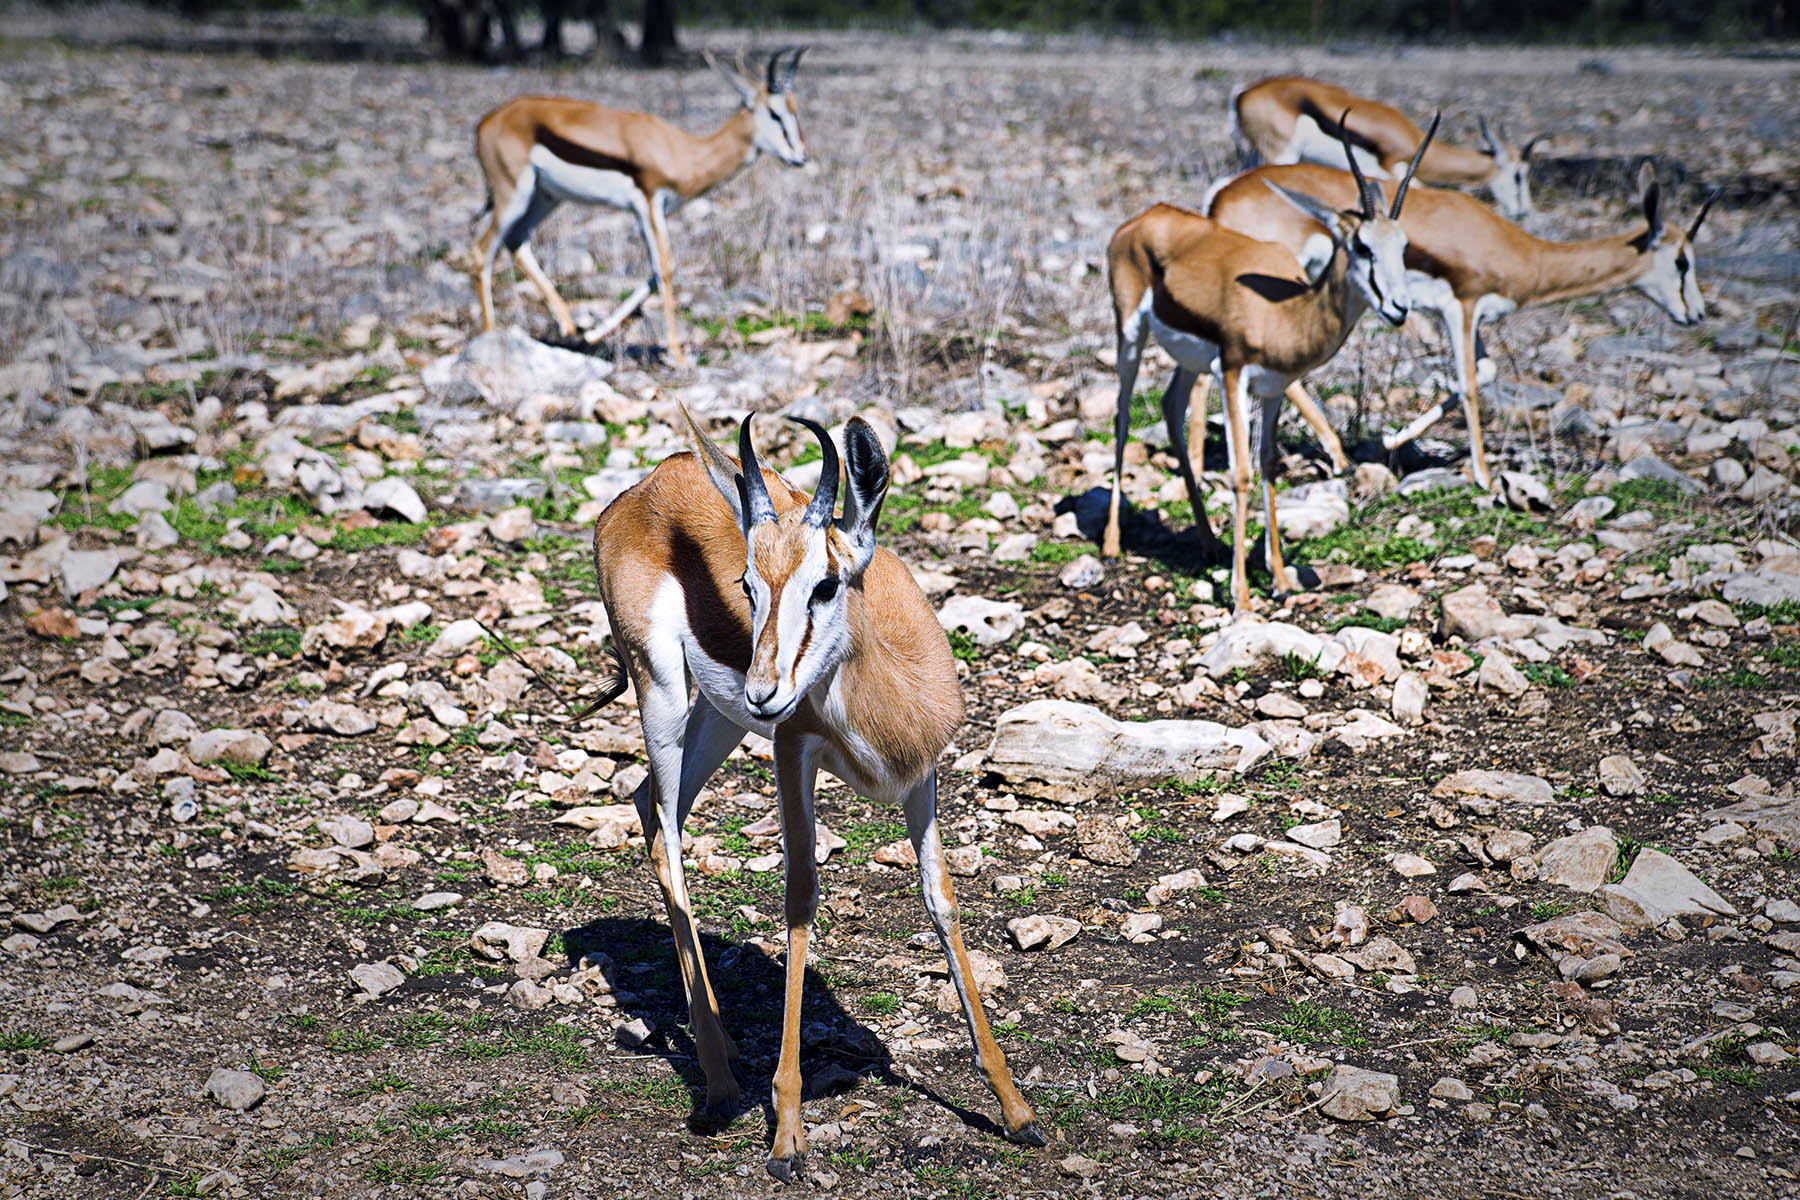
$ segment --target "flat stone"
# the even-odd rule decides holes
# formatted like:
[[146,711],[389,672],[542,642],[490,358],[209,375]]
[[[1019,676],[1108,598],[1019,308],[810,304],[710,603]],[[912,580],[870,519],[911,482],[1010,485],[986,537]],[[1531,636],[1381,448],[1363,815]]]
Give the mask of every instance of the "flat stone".
[[1635,795],[1642,791],[1647,782],[1643,773],[1628,756],[1620,754],[1606,756],[1599,762],[1598,770],[1600,787],[1610,796],[1621,797]]
[[358,964],[349,971],[349,976],[366,997],[377,998],[400,987],[405,981],[405,975],[393,964],[384,962]]
[[1008,781],[1016,791],[1069,803],[1148,786],[1168,786],[1172,781],[1194,782],[1216,771],[1245,771],[1263,759],[1271,748],[1253,732],[1206,721],[1163,720],[1144,722],[1114,720],[1090,706],[1062,700],[1038,700],[1000,715],[984,766]]
[[1440,1078],[1430,1089],[1429,1094],[1435,1098],[1455,1102],[1466,1102],[1473,1099],[1473,1093],[1464,1082],[1453,1077],[1446,1076]]
[[349,849],[363,849],[374,842],[374,829],[370,822],[351,816],[339,815],[320,818],[316,821],[317,829],[338,844]]
[[1335,1120],[1349,1122],[1371,1121],[1391,1114],[1400,1107],[1399,1078],[1394,1075],[1339,1063],[1333,1067],[1325,1082],[1321,1095],[1321,1110]]
[[224,761],[242,765],[255,765],[263,763],[272,751],[273,745],[267,737],[258,732],[238,729],[216,729],[196,734],[190,741],[187,750],[189,760],[196,764]]
[[266,1086],[262,1078],[252,1072],[223,1068],[215,1068],[206,1082],[206,1092],[218,1105],[233,1111],[246,1111],[261,1103],[266,1093]]
[[1075,836],[1081,856],[1090,861],[1110,866],[1125,867],[1137,862],[1139,852],[1124,830],[1108,815],[1096,814],[1080,818],[1075,825]]
[[1530,622],[1507,614],[1489,593],[1484,585],[1476,584],[1456,590],[1444,596],[1441,602],[1439,630],[1443,637],[1458,636],[1472,645],[1488,639],[1507,640],[1531,636],[1532,628]]
[[1347,651],[1341,643],[1290,624],[1241,618],[1224,629],[1211,647],[1202,655],[1200,666],[1212,679],[1222,679],[1240,670],[1255,673],[1280,669],[1290,657],[1313,665],[1318,671],[1328,674],[1336,670]]
[[980,646],[992,646],[1009,640],[1023,629],[1024,617],[1022,606],[1014,601],[992,601],[980,596],[960,595],[954,597],[939,610],[938,617],[940,624],[947,632],[964,631]]
[[1604,826],[1592,826],[1582,832],[1550,842],[1537,856],[1539,881],[1569,888],[1580,893],[1592,893],[1608,881],[1616,864],[1618,844],[1610,829]]
[[1006,930],[1016,946],[1021,951],[1043,948],[1049,950],[1057,949],[1077,937],[1082,929],[1081,923],[1071,918],[1041,914],[1009,919]]
[[1328,820],[1307,824],[1296,825],[1285,831],[1288,839],[1305,846],[1320,850],[1328,850],[1340,844],[1342,840],[1342,824],[1339,819],[1333,818]]
[[549,929],[517,926],[505,922],[490,921],[478,928],[472,936],[471,945],[475,952],[489,959],[522,962],[538,956],[548,939]]
[[1647,907],[1669,918],[1720,916],[1737,916],[1737,910],[1674,858],[1653,848],[1645,848],[1639,851],[1630,869],[1618,886],[1642,900]]
[[432,912],[454,907],[463,903],[464,897],[461,893],[448,891],[433,891],[425,894],[413,902],[413,907],[421,911]]
[[1520,931],[1519,937],[1542,952],[1558,958],[1565,954],[1573,954],[1583,959],[1595,957],[1601,954],[1615,954],[1624,959],[1632,953],[1621,941],[1625,931],[1620,924],[1605,914],[1591,911],[1581,911],[1566,914],[1548,921],[1532,925]]

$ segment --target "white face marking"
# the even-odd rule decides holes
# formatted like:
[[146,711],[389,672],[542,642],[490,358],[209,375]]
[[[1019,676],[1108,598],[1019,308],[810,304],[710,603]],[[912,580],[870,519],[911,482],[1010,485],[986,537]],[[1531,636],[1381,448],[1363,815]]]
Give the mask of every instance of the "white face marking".
[[582,166],[562,160],[543,145],[535,145],[530,153],[530,160],[537,173],[540,184],[557,199],[621,209],[642,210],[647,200],[629,176],[621,172]]
[[[1336,136],[1325,132],[1311,116],[1301,115],[1296,118],[1295,128],[1287,144],[1270,161],[1275,164],[1309,162],[1344,170],[1346,163],[1344,143]],[[1359,146],[1354,146],[1353,152],[1364,171],[1370,178],[1389,178],[1387,171],[1370,152]]]
[[1496,208],[1509,220],[1519,221],[1530,215],[1532,210],[1529,182],[1529,164],[1517,158],[1508,150],[1502,150],[1501,154],[1494,158],[1494,173],[1487,185],[1494,199]]
[[1663,242],[1650,252],[1652,257],[1650,269],[1634,283],[1635,287],[1659,306],[1679,325],[1695,324],[1706,315],[1705,301],[1698,287],[1696,254],[1681,233],[1664,226]]
[[1349,276],[1353,285],[1365,301],[1384,321],[1397,326],[1405,321],[1410,305],[1409,277],[1405,267],[1406,236],[1398,223],[1382,216],[1362,222],[1346,239],[1346,252],[1349,256]]
[[[772,582],[763,579],[750,552],[744,577],[753,611],[753,665],[763,659],[765,640],[774,637],[774,680],[755,676],[745,680],[742,702],[757,718],[778,723],[827,675],[834,671],[849,649],[846,581],[832,571],[826,549],[827,530],[807,529],[807,548],[799,566],[780,585],[780,603],[773,604]],[[769,621],[772,606],[776,617],[772,628]]]
[[802,166],[807,160],[807,152],[797,117],[790,109],[790,96],[786,93],[760,96],[752,105],[755,118],[755,131],[753,137],[753,148],[772,155],[791,166]]

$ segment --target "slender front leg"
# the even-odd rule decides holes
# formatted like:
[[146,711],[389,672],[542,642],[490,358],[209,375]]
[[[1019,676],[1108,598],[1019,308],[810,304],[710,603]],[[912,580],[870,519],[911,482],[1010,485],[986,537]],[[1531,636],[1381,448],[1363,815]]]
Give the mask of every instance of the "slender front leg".
[[[1445,396],[1427,409],[1402,429],[1383,437],[1383,448],[1391,452],[1417,438],[1446,414],[1454,400],[1454,396]],[[1463,356],[1459,344],[1463,329],[1463,305],[1452,300],[1447,308],[1432,307],[1428,309],[1437,320],[1451,346],[1452,357],[1456,364],[1460,382]]]
[[1034,1111],[1018,1089],[1003,1054],[991,1032],[962,937],[952,882],[946,869],[936,815],[935,768],[906,794],[904,804],[909,834],[918,859],[924,901],[946,959],[974,1045],[978,1066],[991,1090],[1001,1104],[1006,1136],[1010,1141],[1029,1146],[1045,1146],[1045,1139],[1036,1126]]
[[[1211,378],[1177,365],[1163,399],[1162,408],[1166,431],[1177,458],[1178,469],[1189,497],[1193,518],[1193,528],[1209,561],[1222,561],[1227,550],[1210,525],[1192,456],[1197,448],[1204,463],[1204,442],[1190,442],[1189,430],[1196,427],[1203,437],[1206,420],[1206,406],[1211,388]],[[1197,384],[1199,389],[1196,409],[1190,409],[1190,399]],[[1188,423],[1190,411],[1198,411],[1198,422]]]
[[1475,329],[1476,305],[1462,305],[1460,337],[1453,339],[1456,353],[1459,389],[1462,395],[1470,449],[1471,460],[1476,485],[1491,492],[1493,485],[1487,462],[1479,412],[1476,356],[1477,340]]
[[1277,428],[1279,420],[1281,399],[1258,399],[1260,410],[1260,467],[1264,493],[1266,561],[1271,573],[1273,590],[1277,595],[1286,595],[1296,590],[1281,553],[1273,470],[1277,457]]
[[706,1111],[717,1118],[733,1110],[741,1092],[730,1067],[738,1051],[725,1031],[709,978],[685,882],[680,843],[682,824],[700,788],[743,736],[743,731],[718,713],[702,694],[683,718],[687,698],[685,672],[678,645],[665,660],[633,675],[640,699],[641,720],[651,772],[634,797],[657,878],[664,893],[700,1064],[707,1081]]
[[497,214],[477,240],[474,250],[477,263],[476,282],[480,307],[483,332],[492,332],[495,328],[495,319],[492,283],[495,260],[499,249],[499,236],[498,217]]
[[799,1061],[802,992],[808,943],[818,898],[813,801],[817,753],[804,735],[788,734],[778,726],[775,741],[775,759],[786,868],[786,916],[789,938],[782,1038],[772,1091],[777,1123],[767,1170],[776,1179],[788,1184],[804,1173],[806,1141],[801,1106],[802,1082]]
[[671,360],[676,367],[685,367],[687,362],[681,339],[677,315],[677,299],[671,275],[671,257],[667,241],[663,215],[652,197],[649,213],[651,231],[655,244],[654,249],[659,290],[662,294],[666,331],[665,338]]
[[651,277],[634,290],[601,322],[586,333],[585,338],[591,344],[598,343],[641,310],[651,293],[658,287],[661,276],[657,245],[651,222],[650,206],[653,202],[646,197],[633,202],[632,210],[638,221],[639,231],[652,265]]
[[1229,467],[1234,494],[1232,561],[1233,572],[1232,583],[1234,612],[1249,612],[1252,607],[1247,574],[1247,519],[1253,466],[1248,434],[1247,403],[1244,374],[1240,368],[1228,367],[1223,370],[1220,384],[1227,425]]
[[1336,432],[1322,408],[1311,396],[1300,380],[1294,380],[1286,390],[1286,395],[1312,430],[1331,461],[1333,474],[1342,474],[1350,469],[1350,461]]
[[577,331],[577,326],[569,306],[559,295],[547,274],[538,263],[529,243],[522,243],[514,253],[515,261],[527,276],[538,288],[558,325],[560,331],[564,337],[573,337]]
[[1119,387],[1115,420],[1115,467],[1107,522],[1102,541],[1102,556],[1110,558],[1121,554],[1120,526],[1123,459],[1129,428],[1129,412],[1140,360],[1147,337],[1141,316],[1134,314],[1130,321],[1120,326],[1117,338],[1117,364]]

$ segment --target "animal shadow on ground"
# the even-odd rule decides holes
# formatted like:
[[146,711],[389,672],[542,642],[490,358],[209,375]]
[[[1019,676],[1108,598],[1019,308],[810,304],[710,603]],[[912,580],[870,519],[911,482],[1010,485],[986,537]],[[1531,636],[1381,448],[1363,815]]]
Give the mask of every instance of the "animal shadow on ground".
[[[616,989],[640,996],[627,1010],[648,1019],[655,1031],[640,1049],[659,1058],[679,1077],[690,1096],[689,1126],[699,1132],[716,1132],[721,1124],[705,1114],[705,1080],[688,1027],[688,1013],[670,929],[666,922],[634,917],[600,918],[561,932],[570,964],[595,951],[609,956],[618,967],[611,979]],[[908,1089],[955,1114],[966,1126],[998,1137],[1004,1131],[985,1114],[965,1108],[926,1085],[898,1073],[882,1040],[844,1008],[833,988],[810,964],[805,973],[801,1025],[801,1068],[806,1100],[846,1091],[868,1079]],[[766,1118],[767,1142],[771,1144],[776,1123],[771,1086],[780,1048],[785,964],[757,950],[702,931],[700,940],[722,1017],[741,1054],[735,1070],[745,1104],[757,1096]]]
[[615,346],[613,339],[609,338],[596,343],[590,343],[582,335],[564,336],[554,330],[532,336],[542,344],[615,363],[623,362],[640,367],[658,367],[667,365],[666,346],[659,344]]

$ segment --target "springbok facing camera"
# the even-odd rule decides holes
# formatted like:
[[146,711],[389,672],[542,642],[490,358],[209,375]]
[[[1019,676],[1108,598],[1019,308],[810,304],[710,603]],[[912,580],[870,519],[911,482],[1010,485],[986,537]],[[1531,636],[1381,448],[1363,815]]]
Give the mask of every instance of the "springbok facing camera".
[[[1359,209],[1339,212],[1306,195],[1276,187],[1274,192],[1325,230],[1299,257],[1281,245],[1255,240],[1189,210],[1160,203],[1121,226],[1109,244],[1108,259],[1117,333],[1119,386],[1115,431],[1115,473],[1102,554],[1117,556],[1124,447],[1138,366],[1151,331],[1178,365],[1161,402],[1164,418],[1204,546],[1215,555],[1223,549],[1208,522],[1189,454],[1204,441],[1205,403],[1189,413],[1189,397],[1197,378],[1209,372],[1219,375],[1227,423],[1229,460],[1234,490],[1233,603],[1238,612],[1250,608],[1245,539],[1252,466],[1247,422],[1252,392],[1259,400],[1267,562],[1278,594],[1294,588],[1280,553],[1273,477],[1276,423],[1285,388],[1335,355],[1367,304],[1391,325],[1401,325],[1409,312],[1404,263],[1407,241],[1398,220],[1413,173],[1407,169],[1387,214],[1380,212],[1381,192],[1366,179],[1347,140],[1342,147],[1359,187]],[[1437,126],[1436,119],[1412,157],[1413,168],[1427,151]]]
[[[1416,188],[1401,224],[1407,235],[1407,274],[1412,306],[1433,314],[1447,333],[1456,374],[1456,391],[1383,440],[1390,451],[1420,435],[1460,397],[1466,416],[1475,481],[1485,489],[1492,487],[1479,413],[1477,349],[1480,325],[1529,304],[1567,300],[1631,287],[1643,293],[1681,326],[1693,325],[1706,315],[1692,244],[1713,201],[1708,198],[1686,231],[1663,223],[1659,186],[1652,172],[1639,176],[1645,229],[1564,244],[1535,237],[1462,193]],[[1278,243],[1297,251],[1321,232],[1316,222],[1270,197],[1268,185],[1298,189],[1332,202],[1353,203],[1357,187],[1342,171],[1302,164],[1252,169],[1223,185],[1210,196],[1207,213],[1215,220],[1249,236]]]
[[[839,481],[838,453],[826,431],[807,420],[824,456],[818,491],[810,500],[757,463],[747,415],[739,431],[741,466],[708,440],[683,408],[697,452],[672,456],[603,511],[595,526],[596,573],[621,660],[600,704],[622,695],[627,675],[636,688],[651,773],[634,798],[668,909],[711,1112],[729,1111],[740,1095],[731,1065],[738,1052],[723,1027],[692,917],[681,862],[681,828],[699,790],[749,729],[773,739],[786,868],[786,917],[789,929],[783,1033],[773,1089],[777,1121],[768,1171],[786,1183],[805,1170],[798,1031],[807,946],[818,897],[813,803],[815,775],[822,767],[871,800],[900,802],[918,859],[926,908],[940,940],[985,1079],[1002,1106],[1007,1138],[1025,1145],[1045,1144],[988,1025],[963,941],[936,818],[936,761],[963,720],[962,697],[946,635],[906,565],[875,542],[875,526],[889,483],[888,465],[875,431],[858,417],[846,427],[845,511],[834,518]],[[698,687],[689,707],[688,675]]]
[[474,245],[483,331],[494,329],[492,282],[494,262],[502,243],[542,294],[565,338],[577,335],[577,322],[529,247],[530,234],[563,201],[629,210],[635,216],[651,262],[651,275],[603,321],[583,334],[589,343],[598,342],[640,310],[652,292],[662,292],[668,354],[678,366],[686,363],[678,327],[665,218],[672,209],[709,191],[766,152],[795,167],[808,161],[791,84],[805,48],[772,54],[761,83],[706,60],[736,90],[742,106],[713,135],[693,136],[650,114],[617,110],[578,100],[536,96],[519,97],[485,115],[476,127],[476,148],[487,186],[492,218]]
[[[1346,135],[1366,172],[1380,178],[1395,178],[1423,136],[1417,126],[1398,110],[1340,87],[1302,76],[1266,78],[1235,93],[1230,105],[1237,130],[1268,165],[1308,162],[1337,167],[1342,141]],[[1516,150],[1495,139],[1484,115],[1478,119],[1483,149],[1472,150],[1438,141],[1417,168],[1417,179],[1428,184],[1456,187],[1485,186],[1508,219],[1521,220],[1532,212],[1528,170],[1533,149],[1549,135],[1539,133]],[[1330,114],[1353,109],[1347,125],[1331,119]]]

